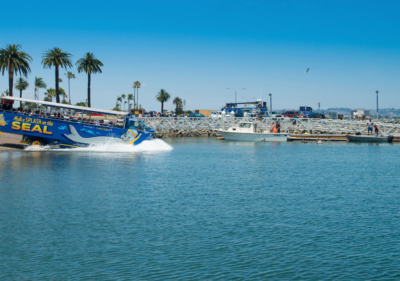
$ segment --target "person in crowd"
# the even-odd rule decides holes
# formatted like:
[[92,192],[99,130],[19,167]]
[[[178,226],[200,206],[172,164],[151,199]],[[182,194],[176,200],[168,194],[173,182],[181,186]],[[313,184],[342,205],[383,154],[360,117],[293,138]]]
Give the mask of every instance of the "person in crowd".
[[375,123],[374,130],[375,128],[375,136],[378,137],[379,129]]
[[370,132],[372,136],[373,130],[373,124],[371,119],[367,122],[368,130],[368,135],[370,135]]

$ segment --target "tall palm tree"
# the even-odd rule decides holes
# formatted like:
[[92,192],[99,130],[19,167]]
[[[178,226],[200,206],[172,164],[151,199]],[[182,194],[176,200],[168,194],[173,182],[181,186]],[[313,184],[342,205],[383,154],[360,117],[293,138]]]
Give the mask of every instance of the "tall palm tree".
[[178,97],[176,97],[175,99],[174,97],[173,104],[175,104],[176,107],[176,111],[175,109],[176,114],[180,114],[182,107],[182,100]]
[[[121,97],[123,100],[124,101],[125,101],[126,95],[124,94],[122,94]],[[125,109],[125,103],[124,105],[124,111]]]
[[136,109],[136,93],[137,87],[135,83],[133,83],[134,92],[133,97],[134,95],[134,109]]
[[68,96],[65,91],[62,87],[59,87],[59,94],[62,98],[63,101],[61,102],[65,104],[65,98],[68,97]]
[[50,89],[47,89],[47,92],[43,94],[46,96],[44,100],[47,101],[53,102],[52,101],[54,96],[55,98],[56,94],[56,90],[52,88],[48,88]]
[[134,88],[136,88],[137,96],[135,100],[136,100],[136,104],[138,108],[139,103],[138,102],[138,90],[141,86],[141,83],[139,81],[135,81],[137,82],[134,82]]
[[163,114],[164,107],[162,106],[164,106],[164,102],[167,102],[170,98],[170,96],[168,92],[165,91],[167,90],[161,89],[158,93],[156,97],[157,101],[161,102],[161,114]]
[[47,86],[45,82],[44,82],[42,78],[39,78],[35,76],[35,80],[34,84],[35,88],[35,99],[39,100],[39,88],[46,88]]
[[52,49],[50,49],[43,54],[42,61],[44,68],[48,67],[50,70],[53,65],[55,68],[55,80],[56,102],[60,104],[59,87],[59,67],[67,69],[67,67],[72,68],[71,56],[73,56],[70,54],[65,52],[64,53],[62,49],[56,47]]
[[119,106],[121,106],[122,102],[122,97],[117,97],[117,105],[118,107],[118,102],[120,102]]
[[68,80],[68,87],[69,95],[68,93],[69,99],[69,104],[71,104],[70,86],[70,79],[74,79],[76,78],[75,75],[76,74],[74,74],[70,71],[68,71],[68,72],[64,74],[67,76]]
[[[29,84],[23,77],[19,77],[21,78],[18,78],[14,86],[16,87],[14,88],[20,91],[20,98],[22,98],[22,91],[27,89],[29,85]],[[20,106],[22,109],[22,101],[20,101]]]
[[5,49],[0,49],[0,68],[3,76],[6,69],[9,75],[9,96],[13,96],[13,85],[14,73],[22,75],[26,77],[31,70],[29,64],[33,60],[27,53],[20,51],[21,47],[19,44],[15,45],[7,44]]
[[130,101],[133,100],[134,100],[134,98],[133,94],[128,94],[127,98],[128,102],[128,110],[131,109],[131,105]]
[[102,73],[102,71],[100,67],[103,66],[103,63],[95,57],[93,53],[87,52],[89,53],[86,53],[85,57],[77,61],[76,65],[78,65],[78,71],[79,73],[83,71],[87,73],[88,75],[88,107],[91,107],[90,85],[91,81],[91,73],[95,74],[99,72]]

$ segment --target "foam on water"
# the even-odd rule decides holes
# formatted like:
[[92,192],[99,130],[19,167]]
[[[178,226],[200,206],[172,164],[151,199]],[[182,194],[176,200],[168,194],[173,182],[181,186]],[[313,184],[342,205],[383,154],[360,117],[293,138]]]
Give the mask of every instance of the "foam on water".
[[54,149],[49,146],[39,147],[30,146],[24,149],[30,151],[51,151],[74,152],[107,152],[126,153],[149,152],[169,151],[173,149],[171,146],[162,140],[158,139],[153,139],[155,140],[145,141],[140,144],[135,146],[133,145],[128,145],[120,143],[107,143],[100,145],[78,148],[70,148]]

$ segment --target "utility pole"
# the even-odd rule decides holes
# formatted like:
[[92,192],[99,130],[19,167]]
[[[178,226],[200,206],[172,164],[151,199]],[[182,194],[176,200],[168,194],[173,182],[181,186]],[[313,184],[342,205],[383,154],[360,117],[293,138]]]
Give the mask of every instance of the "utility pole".
[[319,115],[321,113],[320,110],[320,103],[319,101],[318,106],[319,110],[318,111]]
[[376,106],[377,110],[376,108],[377,114],[377,123],[379,119],[378,102],[378,96],[379,92],[377,89],[376,94]]
[[269,93],[270,99],[270,113],[272,113],[272,95],[273,94]]

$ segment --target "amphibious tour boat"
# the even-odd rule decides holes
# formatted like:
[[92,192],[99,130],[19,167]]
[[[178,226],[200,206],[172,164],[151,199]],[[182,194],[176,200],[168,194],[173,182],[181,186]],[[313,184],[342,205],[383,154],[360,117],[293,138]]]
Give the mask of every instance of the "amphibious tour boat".
[[[1,97],[0,112],[0,132],[18,134],[22,135],[22,143],[26,143],[32,145],[49,145],[55,148],[64,148],[83,147],[108,143],[122,143],[128,145],[137,145],[144,141],[154,138],[155,131],[149,128],[141,121],[133,117],[130,113],[108,110],[104,110],[58,103],[26,99],[15,97],[6,96]],[[30,110],[25,110],[22,108],[14,109],[13,105],[16,100],[28,104],[32,107],[35,103],[37,107]],[[73,116],[69,113],[74,111],[78,116]],[[91,115],[100,115],[95,118],[94,120]],[[107,120],[110,116],[112,120]]]

